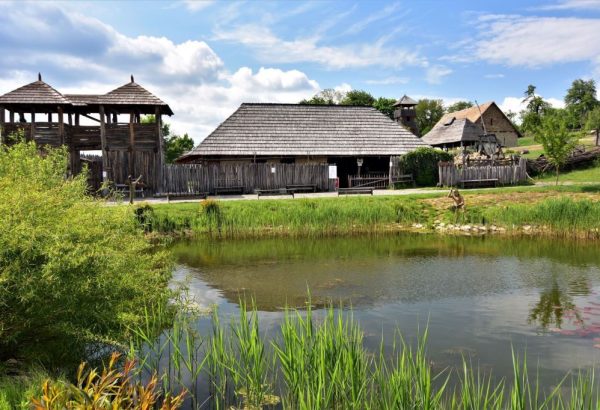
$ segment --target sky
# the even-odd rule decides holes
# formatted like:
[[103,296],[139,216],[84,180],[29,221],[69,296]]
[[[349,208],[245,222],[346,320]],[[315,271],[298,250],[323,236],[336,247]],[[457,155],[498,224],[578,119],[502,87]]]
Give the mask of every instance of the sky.
[[534,84],[539,94],[559,108],[568,87],[577,78],[600,80],[600,0],[551,0],[545,1],[497,0],[305,1],[182,1],[20,2],[0,1],[0,95],[35,80],[39,71],[45,81],[63,93],[105,93],[128,82],[133,73],[137,82],[169,104],[176,114],[167,120],[175,133],[188,133],[199,143],[243,102],[277,102],[296,103],[326,88],[366,90],[376,97],[398,98],[405,94],[415,98],[436,98],[450,104],[459,100],[496,101],[503,109],[519,112],[527,84]]

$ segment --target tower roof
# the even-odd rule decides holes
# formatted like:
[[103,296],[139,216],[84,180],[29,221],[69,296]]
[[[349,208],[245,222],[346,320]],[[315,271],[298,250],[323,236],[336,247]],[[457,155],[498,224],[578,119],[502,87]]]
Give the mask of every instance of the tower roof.
[[405,95],[399,99],[393,106],[412,106],[417,105],[417,101],[406,95]]

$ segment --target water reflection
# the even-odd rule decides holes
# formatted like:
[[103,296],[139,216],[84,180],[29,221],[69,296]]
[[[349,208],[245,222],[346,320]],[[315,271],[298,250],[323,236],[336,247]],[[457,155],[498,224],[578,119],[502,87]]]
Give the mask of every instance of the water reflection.
[[529,320],[530,323],[536,323],[544,329],[548,329],[551,325],[559,329],[562,327],[565,311],[573,311],[575,307],[572,297],[563,289],[562,290],[555,276],[553,277],[550,286],[546,289],[542,290],[540,294],[540,299],[530,311]]

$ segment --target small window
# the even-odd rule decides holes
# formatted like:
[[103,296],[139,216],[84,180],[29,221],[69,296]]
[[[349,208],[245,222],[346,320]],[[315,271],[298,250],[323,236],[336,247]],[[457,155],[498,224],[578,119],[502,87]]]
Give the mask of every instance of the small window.
[[490,118],[490,125],[493,125],[493,118]]
[[408,122],[410,122],[410,118],[408,115],[406,118],[407,123]]

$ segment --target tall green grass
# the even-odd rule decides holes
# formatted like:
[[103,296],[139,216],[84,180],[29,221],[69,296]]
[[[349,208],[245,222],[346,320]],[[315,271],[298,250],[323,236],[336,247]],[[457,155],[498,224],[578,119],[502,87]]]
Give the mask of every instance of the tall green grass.
[[557,198],[550,198],[534,204],[513,204],[506,206],[491,207],[481,212],[489,223],[507,226],[514,226],[533,225],[548,228],[557,233],[592,232],[600,227],[600,202],[587,199],[574,200],[568,197],[561,197]]
[[239,315],[227,325],[222,325],[220,315],[215,311],[210,318],[212,331],[204,337],[188,336],[188,332],[196,333],[193,316],[186,313],[178,315],[174,329],[165,329],[160,337],[153,339],[145,335],[154,322],[150,319],[148,328],[137,330],[139,344],[133,344],[131,351],[138,360],[141,378],[157,373],[161,376],[164,392],[174,394],[185,391],[188,397],[187,408],[244,408],[249,409],[270,408],[279,405],[286,409],[474,409],[513,410],[538,409],[600,409],[599,387],[593,371],[567,375],[551,389],[544,389],[537,375],[530,377],[526,358],[521,359],[513,354],[513,376],[505,380],[496,380],[464,359],[461,369],[433,370],[427,354],[427,329],[414,344],[405,342],[398,332],[392,342],[390,351],[384,349],[384,340],[375,352],[364,348],[362,327],[354,319],[351,311],[329,307],[323,311],[313,312],[309,303],[306,311],[287,309],[276,333],[267,337],[261,333],[257,310],[242,303]]

